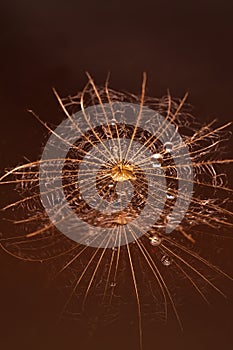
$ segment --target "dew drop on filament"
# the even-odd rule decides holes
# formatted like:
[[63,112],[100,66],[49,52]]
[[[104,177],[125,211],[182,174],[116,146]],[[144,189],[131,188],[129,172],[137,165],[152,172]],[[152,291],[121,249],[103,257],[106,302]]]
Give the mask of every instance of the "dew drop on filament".
[[171,258],[169,256],[165,255],[164,255],[161,260],[162,264],[165,266],[170,266],[172,262]]
[[157,235],[154,235],[150,240],[150,244],[153,246],[159,246],[161,244],[162,240],[162,238]]
[[161,165],[163,158],[161,154],[160,153],[156,153],[151,156],[152,165],[154,168],[158,168],[162,166]]
[[166,151],[166,152],[170,153],[172,150],[172,143],[171,142],[167,142],[164,144]]

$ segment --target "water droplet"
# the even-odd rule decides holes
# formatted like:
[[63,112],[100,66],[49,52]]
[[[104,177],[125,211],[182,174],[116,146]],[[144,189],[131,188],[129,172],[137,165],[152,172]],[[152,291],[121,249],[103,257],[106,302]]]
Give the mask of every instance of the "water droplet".
[[116,123],[116,119],[114,117],[110,122],[111,125],[115,125]]
[[151,158],[152,162],[152,166],[155,168],[157,168],[161,167],[161,165],[163,158],[161,154],[157,153],[153,154]]
[[162,238],[157,235],[153,235],[155,236],[151,237],[150,242],[151,245],[155,246],[159,246],[161,244],[162,240]]
[[162,160],[163,158],[161,154],[160,153],[157,153],[153,154],[151,158],[154,160],[156,159],[157,160]]
[[161,164],[159,163],[152,163],[153,168],[160,168],[161,166]]
[[171,142],[167,142],[164,144],[166,151],[167,152],[171,152],[173,147],[173,146]]
[[172,260],[169,256],[165,255],[164,255],[161,260],[162,264],[165,266],[170,266],[172,262]]
[[172,196],[174,195],[168,194],[166,195],[167,199],[174,199],[176,197]]

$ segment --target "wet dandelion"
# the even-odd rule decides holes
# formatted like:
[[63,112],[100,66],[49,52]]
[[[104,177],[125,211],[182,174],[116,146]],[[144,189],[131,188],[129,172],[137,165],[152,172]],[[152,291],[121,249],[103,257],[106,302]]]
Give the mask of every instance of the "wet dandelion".
[[[93,306],[93,299],[98,299],[103,320],[118,314],[123,290],[132,288],[137,309],[140,344],[142,349],[142,321],[146,314],[145,305],[151,304],[151,313],[159,315],[166,323],[171,308],[182,328],[181,318],[177,309],[175,288],[170,277],[172,273],[179,282],[186,280],[202,299],[208,303],[208,287],[223,295],[217,276],[232,279],[206,257],[204,238],[208,236],[208,250],[216,251],[216,237],[221,239],[230,234],[233,225],[230,204],[232,189],[228,188],[224,166],[231,163],[232,159],[223,159],[225,144],[230,137],[229,124],[214,128],[214,122],[201,126],[190,113],[186,103],[187,95],[181,100],[172,99],[169,93],[161,99],[145,97],[146,77],[144,73],[141,96],[114,91],[108,87],[108,80],[104,87],[97,87],[88,73],[88,82],[83,91],[77,95],[62,99],[54,92],[67,118],[54,131],[31,111],[45,127],[50,135],[40,160],[18,166],[4,174],[0,180],[0,186],[13,186],[19,198],[8,204],[1,211],[2,218],[6,219],[10,229],[2,231],[1,247],[14,256],[29,261],[52,261],[56,268],[55,277],[63,279],[68,291],[62,314],[75,313],[77,304],[80,312],[92,317],[96,310]],[[124,303],[132,302],[132,291],[125,298]]]

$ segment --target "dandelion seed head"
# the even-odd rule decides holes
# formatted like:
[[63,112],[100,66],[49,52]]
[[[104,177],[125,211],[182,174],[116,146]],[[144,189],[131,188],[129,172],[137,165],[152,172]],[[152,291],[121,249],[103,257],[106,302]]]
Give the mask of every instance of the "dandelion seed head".
[[[216,126],[212,123],[202,125],[191,114],[190,107],[186,102],[186,96],[182,99],[172,99],[170,94],[161,98],[152,98],[145,95],[144,81],[141,96],[119,92],[109,88],[107,82],[104,87],[96,86],[90,76],[89,83],[78,95],[61,98],[55,93],[66,117],[63,128],[51,130],[42,122],[49,132],[48,144],[39,160],[18,166],[6,173],[0,180],[0,186],[12,186],[17,199],[5,205],[1,213],[7,220],[0,241],[4,250],[21,259],[29,261],[51,261],[56,274],[64,276],[61,288],[68,294],[63,313],[69,309],[73,315],[76,304],[79,310],[87,308],[89,317],[93,316],[92,304],[97,302],[103,310],[100,315],[117,314],[120,303],[131,303],[133,294],[140,320],[146,313],[149,304],[150,314],[162,315],[166,322],[169,304],[180,324],[180,319],[176,306],[176,299],[179,294],[178,284],[186,280],[202,299],[208,300],[208,288],[222,294],[219,276],[230,279],[227,274],[210,261],[210,250],[214,258],[217,247],[216,240],[221,241],[224,234],[229,236],[233,225],[230,207],[232,190],[228,187],[225,166],[233,161],[223,156],[230,133],[228,129],[229,125]],[[126,111],[135,119],[130,123],[125,120]],[[122,295],[127,288],[131,290],[130,297]],[[178,282],[174,284],[170,273]],[[63,155],[58,159],[57,152]],[[129,274],[132,278],[129,287]]]

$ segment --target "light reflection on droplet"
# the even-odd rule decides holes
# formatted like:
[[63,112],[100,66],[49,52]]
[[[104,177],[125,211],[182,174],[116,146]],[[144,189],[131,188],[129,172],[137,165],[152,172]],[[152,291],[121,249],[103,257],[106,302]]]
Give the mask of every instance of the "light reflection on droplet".
[[160,153],[156,153],[152,155],[151,158],[152,162],[152,166],[155,168],[157,168],[161,167],[161,165],[163,158],[161,154]]
[[162,264],[165,266],[170,266],[172,262],[172,260],[169,256],[165,255],[164,255],[161,260]]
[[164,144],[166,151],[167,153],[168,151],[168,153],[172,151],[173,146],[171,142],[167,142]]
[[155,246],[159,246],[161,244],[162,240],[162,238],[157,235],[153,235],[155,236],[151,237],[150,242],[151,245]]
[[171,199],[171,200],[175,198],[173,195],[169,194],[166,195],[167,199]]

